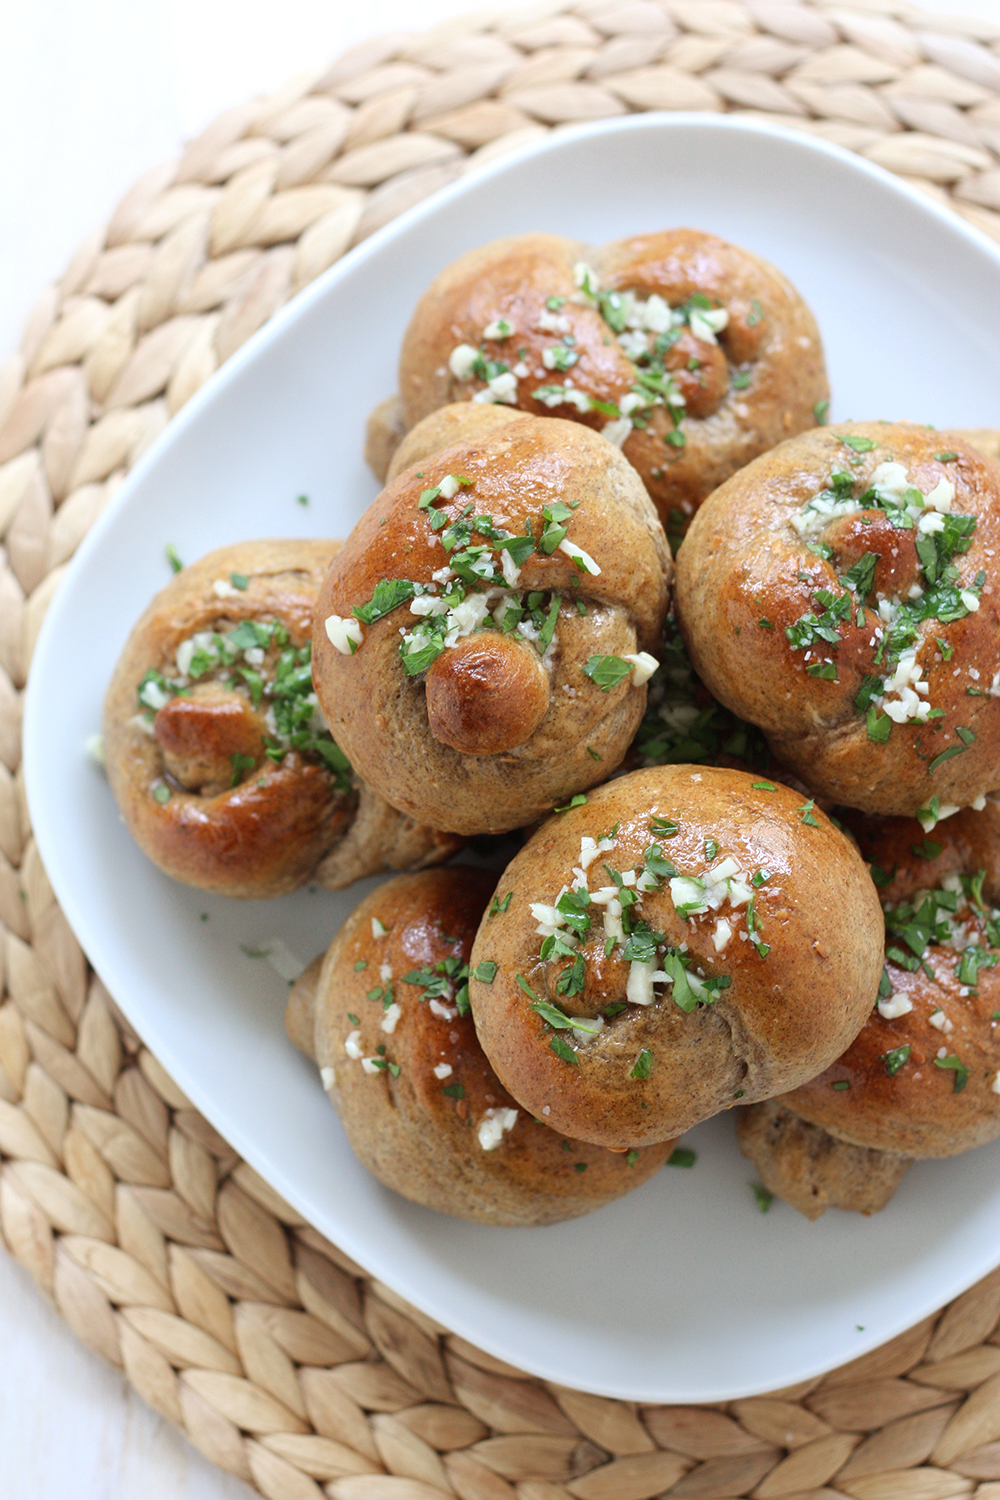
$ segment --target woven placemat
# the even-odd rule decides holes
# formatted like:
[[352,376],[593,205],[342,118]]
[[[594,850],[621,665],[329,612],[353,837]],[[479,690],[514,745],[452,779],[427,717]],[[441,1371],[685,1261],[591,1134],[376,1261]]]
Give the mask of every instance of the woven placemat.
[[0,1228],[4,1242],[83,1340],[123,1370],[135,1388],[217,1464],[279,1500],[437,1500],[643,1500],[647,1497],[853,1497],[857,1500],[999,1500],[1000,1465],[1000,1270],[902,1337],[830,1375],[773,1396],[706,1408],[641,1407],[547,1386],[490,1358],[400,1301],[301,1221],[193,1109],[115,1008],[59,911],[33,843],[20,772],[20,696],[41,620],[72,552],[135,460],[204,381],[292,295],[372,231],[480,162],[568,123],[651,109],[728,110],[817,133],[903,176],[1000,241],[1000,23],[931,17],[889,0],[854,0],[853,7],[768,0],[588,0],[459,19],[420,36],[385,35],[218,118],[182,155],[143,176],[32,311],[20,350],[0,366],[0,907],[5,991],[0,1007]]

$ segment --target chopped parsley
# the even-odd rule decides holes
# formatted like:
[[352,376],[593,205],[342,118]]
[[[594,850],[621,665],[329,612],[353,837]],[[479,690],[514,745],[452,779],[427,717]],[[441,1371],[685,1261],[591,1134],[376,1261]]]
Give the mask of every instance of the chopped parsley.
[[582,667],[582,671],[604,692],[609,692],[623,681],[633,671],[633,665],[614,655],[592,655]]
[[667,639],[660,656],[661,670],[649,681],[646,711],[636,737],[636,746],[647,765],[712,763],[721,755],[734,756],[761,769],[766,769],[772,758],[762,731],[742,720],[711,698],[694,671],[679,632],[672,621],[668,621]]
[[653,1063],[652,1053],[647,1049],[643,1048],[639,1053],[634,1065],[629,1075],[631,1079],[644,1080],[649,1076]]
[[[172,697],[185,691],[191,682],[218,673],[229,690],[246,692],[257,709],[266,698],[274,731],[265,736],[266,757],[279,765],[290,750],[315,757],[333,777],[337,789],[346,792],[354,787],[350,763],[319,719],[311,672],[311,641],[293,648],[288,630],[279,620],[263,621],[248,618],[226,633],[202,631],[182,643],[177,652],[187,652],[187,672],[174,679],[154,671],[147,672],[137,688],[140,707],[154,712]],[[231,760],[234,777],[257,764],[242,756]],[[265,671],[263,661],[264,653],[277,647],[280,653]]]
[[747,930],[750,942],[756,950],[760,958],[766,958],[770,950],[770,946],[761,940],[759,921],[755,908],[756,897],[752,897],[747,908]]
[[892,720],[885,714],[880,712],[872,705],[868,710],[866,718],[866,731],[868,740],[873,743],[887,743],[892,727]]
[[579,1065],[576,1053],[557,1033],[550,1038],[549,1048],[563,1061],[575,1066]]
[[663,970],[673,979],[673,998],[678,1007],[686,1013],[693,1011],[698,1004],[714,1004],[722,990],[729,988],[731,982],[729,975],[720,975],[703,979],[689,974],[687,966],[690,960],[687,954],[668,949],[663,959]]
[[587,796],[582,794],[575,794],[567,804],[553,808],[556,813],[564,813],[575,807],[587,804],[588,799]]
[[934,1066],[943,1070],[950,1070],[954,1072],[953,1087],[953,1094],[963,1091],[966,1086],[972,1071],[964,1065],[956,1055],[950,1055],[943,1058],[934,1058]]
[[400,604],[414,597],[415,585],[410,580],[383,578],[375,587],[371,599],[364,604],[353,607],[352,614],[363,623],[369,625],[388,614]]
[[697,1159],[697,1154],[693,1149],[685,1147],[675,1147],[667,1161],[667,1165],[680,1168],[689,1169],[694,1166]]
[[851,620],[851,594],[836,595],[826,588],[816,592],[814,597],[821,613],[812,610],[802,615],[793,625],[785,627],[785,633],[794,650],[802,650],[822,642],[829,643],[835,650],[842,639],[837,626]]
[[[983,906],[982,893],[985,872],[980,870],[974,877],[961,877],[959,889],[940,888],[919,893],[920,901],[906,901],[884,907],[887,960],[912,972],[922,967],[929,978],[935,977],[927,961],[928,946],[951,947],[959,955],[954,974],[960,984],[975,987],[980,969],[996,967],[1000,958],[1000,911]],[[981,924],[986,946],[968,940],[967,926],[971,919]]]
[[[411,970],[399,982],[420,987],[424,992],[417,997],[420,1002],[436,1000],[454,1003],[461,1017],[467,1015],[470,1008],[468,982],[470,977],[468,964],[463,964],[458,957],[450,956],[429,967]],[[369,998],[376,996],[377,992],[369,992]],[[390,1002],[392,997],[391,990],[387,987]]]
[[943,764],[950,759],[963,753],[968,749],[968,744],[962,744],[948,747],[938,755],[930,762],[929,771],[932,774]]
[[231,788],[234,788],[240,784],[244,772],[255,768],[256,760],[254,756],[234,752],[229,756],[232,768]]
[[884,1053],[880,1058],[889,1076],[895,1076],[910,1058],[912,1049],[908,1043]]

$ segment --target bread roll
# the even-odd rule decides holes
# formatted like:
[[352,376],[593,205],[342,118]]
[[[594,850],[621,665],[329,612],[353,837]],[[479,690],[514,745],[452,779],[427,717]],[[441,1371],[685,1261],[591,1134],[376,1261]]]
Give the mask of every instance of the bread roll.
[[756,1163],[765,1186],[813,1219],[829,1205],[869,1213],[885,1206],[912,1159],[951,1156],[1000,1137],[1000,807],[991,800],[982,812],[965,811],[949,817],[927,836],[919,823],[902,819],[851,819],[881,893],[886,929],[886,962],[877,1005],[850,1046],[829,1069],[786,1095],[737,1113],[741,1150]]
[[738,1139],[743,1154],[755,1164],[764,1187],[813,1221],[830,1207],[871,1215],[885,1207],[898,1187],[913,1158],[896,1153],[848,1144],[799,1116],[779,1099],[771,1099],[735,1111]]
[[671,1141],[624,1154],[573,1141],[531,1118],[499,1083],[479,1046],[468,1007],[467,976],[472,939],[493,887],[493,876],[470,868],[452,867],[391,880],[369,896],[348,918],[319,967],[313,965],[292,990],[286,1021],[291,1038],[319,1063],[324,1084],[357,1157],[382,1183],[417,1203],[484,1224],[521,1225],[553,1223],[586,1213],[634,1189],[659,1169],[671,1151]]
[[247,898],[281,895],[311,880],[334,889],[386,868],[416,868],[451,854],[461,841],[415,824],[362,784],[317,714],[310,673],[312,616],[321,580],[340,542],[258,540],[216,550],[181,572],[156,596],[131,633],[107,692],[104,715],[104,754],[108,778],[126,825],[145,853],[169,876],[200,889]]
[[317,606],[314,636],[314,680],[323,716],[360,775],[393,805],[419,822],[463,834],[505,831],[531,822],[611,773],[624,757],[646,703],[646,686],[667,611],[671,560],[662,529],[636,475],[613,444],[575,424],[465,405],[431,417],[427,434],[418,429],[407,439],[422,456],[397,474],[358,524],[329,570]]
[[858,829],[862,849],[879,881],[886,931],[885,972],[877,1005],[851,1046],[827,1070],[789,1094],[783,1103],[807,1120],[852,1144],[923,1158],[952,1156],[1000,1136],[1000,807],[991,801],[983,812],[964,811],[937,825],[930,836],[911,820],[870,820]]
[[[592,792],[587,801],[546,822],[514,860],[497,885],[497,903],[483,919],[473,951],[470,993],[479,1039],[504,1086],[527,1110],[575,1138],[620,1148],[665,1139],[738,1102],[765,1098],[805,1082],[842,1052],[874,1004],[883,958],[879,902],[856,849],[808,799],[774,782],[733,770],[676,766],[634,772]],[[491,984],[475,978],[482,964],[498,965]]]
[[811,313],[781,273],[757,256],[697,230],[677,229],[632,237],[596,249],[557,235],[529,234],[497,241],[463,255],[438,276],[419,303],[405,336],[400,361],[400,385],[405,423],[411,426],[439,407],[458,401],[508,404],[537,415],[550,413],[602,430],[623,448],[655,503],[672,539],[680,536],[701,500],[739,467],[784,438],[813,425],[829,395],[820,338]]
[[867,812],[912,816],[924,808],[971,805],[1000,782],[1000,651],[1000,466],[960,438],[905,424],[854,423],[803,434],[757,459],[719,488],[698,514],[678,561],[675,608],[695,667],[711,692],[732,711],[762,728],[775,754],[817,794]]

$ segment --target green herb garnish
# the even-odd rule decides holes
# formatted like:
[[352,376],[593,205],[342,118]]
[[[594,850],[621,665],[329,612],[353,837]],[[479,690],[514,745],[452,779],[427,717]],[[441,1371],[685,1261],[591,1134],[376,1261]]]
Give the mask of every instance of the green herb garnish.
[[633,665],[614,655],[592,655],[581,669],[603,692],[609,692],[623,681],[633,670]]

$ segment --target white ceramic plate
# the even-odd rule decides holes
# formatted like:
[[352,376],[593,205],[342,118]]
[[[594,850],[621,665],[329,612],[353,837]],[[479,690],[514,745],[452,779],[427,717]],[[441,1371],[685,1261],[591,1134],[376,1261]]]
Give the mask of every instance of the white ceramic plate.
[[536,1230],[485,1229],[422,1210],[385,1191],[355,1163],[312,1068],[287,1044],[281,1023],[286,986],[270,966],[243,953],[278,935],[306,961],[322,949],[368,883],[347,895],[301,893],[272,903],[224,902],[173,884],[144,859],[123,829],[100,771],[84,757],[84,739],[98,729],[104,688],[133,621],[168,576],[163,548],[171,542],[185,560],[242,537],[345,534],[377,491],[360,455],[365,414],[392,389],[399,340],[416,298],[433,275],[460,252],[505,233],[549,229],[594,242],[681,223],[714,231],[776,262],[812,304],[826,343],[836,418],[898,418],[965,426],[1000,425],[1000,252],[949,214],[861,159],[793,133],[722,116],[637,117],[554,135],[535,150],[472,175],[380,232],[338,264],[257,335],[173,422],[84,542],[47,617],[32,668],[24,739],[34,833],[58,898],[96,968],[145,1041],[211,1122],[302,1214],[374,1274],[451,1329],[515,1365],[570,1386],[642,1401],[715,1401],[788,1385],[873,1348],[958,1293],[994,1266],[1000,1244],[1000,1145],[912,1169],[888,1210],[871,1220],[833,1212],[812,1226],[783,1204],[759,1214],[728,1117],[694,1131],[695,1169],[666,1169],[631,1197],[575,1223]]

